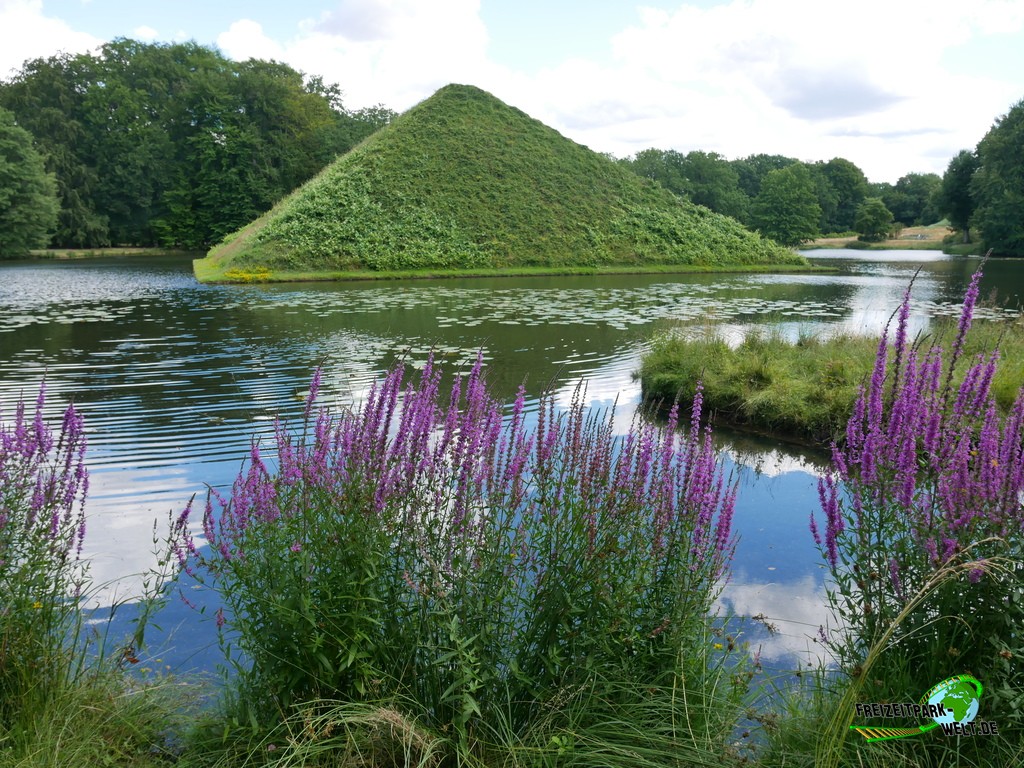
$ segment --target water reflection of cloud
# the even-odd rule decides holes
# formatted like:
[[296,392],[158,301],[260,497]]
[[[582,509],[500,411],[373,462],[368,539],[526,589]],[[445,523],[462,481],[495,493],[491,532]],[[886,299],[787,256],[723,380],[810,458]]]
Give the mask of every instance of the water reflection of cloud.
[[755,451],[751,450],[740,450],[733,447],[726,446],[719,448],[720,452],[729,457],[735,464],[752,470],[756,475],[766,477],[777,477],[788,473],[797,472],[819,476],[823,474],[822,464],[807,455],[794,450],[775,448],[768,450]]
[[158,559],[154,551],[154,524],[157,536],[166,536],[168,513],[180,512],[190,496],[203,488],[202,484],[189,477],[188,466],[166,467],[137,469],[90,467],[90,495],[87,505],[87,531],[83,555],[89,564],[90,579],[96,590],[90,597],[90,604],[109,605],[115,601],[138,598],[142,592],[144,575],[157,566]]
[[[825,586],[809,573],[803,578],[789,582],[746,582],[741,575],[724,589],[716,607],[726,615],[765,618],[759,625],[753,625],[747,639],[750,643],[752,652],[759,650],[762,658],[769,661],[784,663],[795,661],[816,663],[826,659],[828,653],[816,640],[819,627],[828,625],[830,612],[827,606]],[[770,625],[772,630],[763,628]]]
[[553,391],[553,398],[556,408],[564,410],[571,406],[579,384],[584,383],[583,404],[589,410],[599,410],[608,413],[614,407],[612,423],[613,435],[626,435],[634,423],[634,414],[641,397],[640,382],[634,378],[634,371],[639,368],[642,349],[635,346],[625,350],[616,350],[613,354],[601,355],[564,361],[566,368],[562,384]]
[[859,262],[896,263],[903,265],[944,261],[949,261],[955,258],[938,250],[893,249],[879,250],[856,250],[844,249],[817,249],[800,252],[813,261],[821,259],[831,260],[835,259]]

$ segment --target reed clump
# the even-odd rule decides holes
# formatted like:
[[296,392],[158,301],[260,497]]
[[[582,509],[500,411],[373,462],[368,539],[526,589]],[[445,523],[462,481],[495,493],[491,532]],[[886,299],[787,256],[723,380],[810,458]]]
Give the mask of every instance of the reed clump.
[[[732,345],[713,327],[697,331],[687,328],[657,336],[643,359],[639,374],[644,401],[671,403],[698,379],[704,383],[704,405],[718,422],[826,447],[833,439],[841,441],[861,386],[873,375],[878,339],[851,334],[816,335],[807,333],[792,341],[776,331],[750,331],[738,345]],[[969,358],[1000,348],[1000,364],[989,384],[999,412],[1006,413],[1013,405],[1024,374],[1024,326],[1018,318],[977,324],[963,342],[962,354]],[[938,346],[957,338],[957,323],[941,319],[935,321],[928,334],[914,341],[919,345]]]

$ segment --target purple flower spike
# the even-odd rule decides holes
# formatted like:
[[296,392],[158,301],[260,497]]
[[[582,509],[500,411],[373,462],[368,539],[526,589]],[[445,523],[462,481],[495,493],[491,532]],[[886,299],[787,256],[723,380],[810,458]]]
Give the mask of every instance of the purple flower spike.
[[[977,585],[985,571],[978,563],[992,556],[1016,558],[1024,514],[1024,387],[1007,413],[1001,412],[992,393],[1000,357],[993,349],[960,366],[979,296],[980,269],[970,278],[951,351],[936,345],[924,352],[907,341],[909,293],[904,294],[892,351],[883,333],[868,386],[859,395],[846,428],[844,443],[833,446],[832,466],[819,483],[819,502],[825,525],[823,532],[814,514],[810,521],[811,534],[833,576],[828,598],[846,626],[844,642],[833,645],[851,671],[863,660],[863,652],[885,631],[895,631],[893,645],[906,649],[907,658],[928,659],[932,648],[957,648],[958,664],[996,675],[986,641],[969,648],[952,623],[935,618],[958,614],[969,602],[972,625],[989,627],[1017,625],[1024,617],[1018,611],[1010,623],[1001,612],[1015,609],[1013,579],[993,579],[980,602],[965,594],[964,582]],[[907,627],[929,628],[900,634],[899,614],[907,606],[907,594],[928,596],[904,622]],[[948,577],[965,571],[966,581]]]

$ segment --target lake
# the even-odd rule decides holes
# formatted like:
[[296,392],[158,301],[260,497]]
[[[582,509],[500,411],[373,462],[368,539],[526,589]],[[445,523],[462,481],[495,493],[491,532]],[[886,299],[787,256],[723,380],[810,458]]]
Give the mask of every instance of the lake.
[[[714,322],[736,339],[755,325],[773,325],[785,333],[878,332],[890,317],[915,273],[912,331],[925,330],[933,316],[957,314],[964,289],[979,261],[923,251],[856,252],[812,251],[814,262],[838,268],[827,274],[552,277],[222,286],[198,285],[187,259],[142,257],[0,263],[0,419],[10,414],[19,395],[33,396],[45,375],[53,418],[73,399],[86,417],[91,478],[86,549],[102,603],[123,599],[139,589],[136,575],[152,564],[152,530],[209,486],[229,487],[254,435],[270,435],[275,416],[298,421],[313,368],[323,365],[325,402],[337,408],[358,404],[374,381],[399,358],[421,364],[431,349],[450,372],[468,364],[482,349],[491,386],[509,402],[522,382],[534,396],[549,388],[566,404],[579,380],[584,380],[590,408],[617,407],[616,426],[626,430],[639,400],[639,383],[632,378],[652,334],[686,323],[691,334]],[[717,436],[724,462],[738,474],[740,486],[735,525],[741,537],[732,578],[721,599],[725,611],[768,616],[780,632],[749,632],[765,659],[787,659],[814,646],[811,638],[824,619],[822,573],[806,522],[817,504],[816,481],[826,457],[822,453],[721,430]],[[174,636],[174,624],[195,619],[179,612],[170,616],[163,657],[173,664],[210,665],[213,632]],[[981,296],[996,288],[1008,307],[1020,307],[1024,286],[1024,263],[1002,260],[988,264]],[[994,318],[1011,310],[982,309],[977,315]]]

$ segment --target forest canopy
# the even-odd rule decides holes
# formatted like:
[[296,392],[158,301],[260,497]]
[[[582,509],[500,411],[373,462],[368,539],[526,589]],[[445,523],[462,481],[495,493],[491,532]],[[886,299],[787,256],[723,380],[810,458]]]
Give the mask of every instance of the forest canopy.
[[56,185],[53,175],[46,172],[42,156],[34,149],[31,134],[16,125],[12,113],[0,107],[0,258],[24,256],[32,249],[45,246],[56,223],[57,213]]
[[793,245],[823,236],[856,232],[865,240],[879,240],[886,221],[889,227],[931,225],[945,219],[965,243],[972,242],[971,231],[981,232],[982,250],[992,249],[995,255],[1024,256],[1024,100],[998,119],[974,150],[963,150],[952,158],[944,175],[932,173],[907,173],[894,184],[870,182],[860,168],[845,158],[808,162],[780,155],[759,154],[731,160],[713,152],[647,149],[620,161],[640,176],[654,180],[680,197],[733,217],[768,236]]
[[160,245],[168,247],[205,248],[269,208],[276,201],[389,120],[394,113],[383,107],[354,111],[344,109],[340,88],[315,77],[308,79],[286,64],[263,60],[233,61],[216,51],[194,43],[152,44],[118,38],[90,54],[65,54],[29,61],[0,88],[0,106],[14,113],[18,126],[33,135],[36,149],[46,158],[46,170],[55,175],[60,209],[53,244],[62,247],[99,247],[111,245]]

